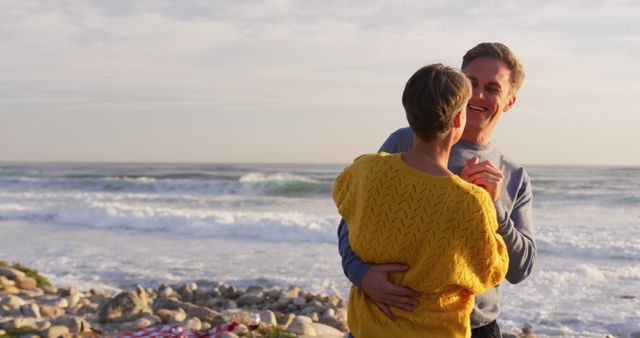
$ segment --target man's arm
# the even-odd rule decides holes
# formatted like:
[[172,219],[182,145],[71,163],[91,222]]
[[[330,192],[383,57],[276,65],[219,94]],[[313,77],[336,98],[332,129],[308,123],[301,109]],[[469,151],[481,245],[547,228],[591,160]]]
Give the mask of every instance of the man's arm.
[[[361,288],[362,277],[368,272],[371,266],[363,261],[353,252],[348,239],[349,237],[348,226],[344,220],[341,220],[338,228],[339,250],[342,260],[343,271],[349,280],[358,287]],[[405,151],[411,148],[413,141],[413,133],[409,127],[398,129],[387,138],[379,150],[381,152],[396,153]]]
[[506,244],[510,259],[509,268],[506,278],[511,284],[516,284],[527,278],[531,271],[536,259],[536,250],[532,217],[532,191],[529,177],[522,167],[512,174],[511,179],[519,177],[515,187],[516,190],[512,209],[509,214],[509,206],[504,206],[499,198],[502,188],[504,177],[499,169],[489,161],[479,162],[475,157],[467,161],[461,172],[461,177],[472,184],[480,185],[488,191],[494,201],[499,225],[498,232],[503,238]]
[[531,272],[536,259],[537,253],[534,237],[534,228],[532,216],[532,191],[529,177],[522,168],[521,183],[516,196],[513,209],[510,214],[505,209],[500,203],[496,203],[496,209],[498,213],[498,219],[499,225],[498,232],[504,239],[510,259],[508,272],[506,278],[510,283],[515,284],[519,283],[526,279]]
[[353,251],[348,240],[349,236],[348,227],[344,219],[341,219],[338,229],[339,249],[339,253],[342,259],[342,265],[344,273],[353,284],[360,288],[362,278],[370,269],[371,265],[367,264],[356,255]]
[[[347,224],[342,218],[338,228],[339,250],[342,260],[343,271],[350,281],[355,285],[363,290],[369,297],[373,299],[381,310],[392,319],[395,318],[387,306],[390,305],[410,311],[418,304],[414,298],[419,294],[413,290],[395,285],[388,281],[388,272],[405,271],[409,268],[402,264],[388,264],[370,265],[361,260],[353,251],[349,242],[349,233]],[[390,135],[379,150],[381,152],[395,153],[405,151],[411,148],[413,140],[413,134],[410,128],[401,128]]]

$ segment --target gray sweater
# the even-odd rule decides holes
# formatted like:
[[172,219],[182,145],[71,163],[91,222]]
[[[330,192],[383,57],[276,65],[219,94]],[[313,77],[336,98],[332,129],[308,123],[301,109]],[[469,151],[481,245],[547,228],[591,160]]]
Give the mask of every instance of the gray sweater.
[[[504,183],[499,199],[495,204],[499,226],[498,232],[503,238],[507,247],[510,261],[506,279],[513,284],[523,281],[530,274],[536,258],[536,250],[532,217],[532,190],[529,178],[523,167],[506,158],[501,152],[490,144],[482,145],[462,140],[452,147],[449,163],[449,170],[456,174],[460,173],[466,161],[475,156],[481,161],[488,160],[495,164],[502,172],[504,176]],[[348,240],[348,226],[342,219],[338,228],[339,248],[344,272],[352,283],[359,287],[362,277],[371,266],[361,260],[353,251]],[[484,326],[497,318],[500,312],[501,289],[497,286],[483,294],[477,295],[474,309],[471,315],[471,328]],[[379,150],[390,153],[405,152],[412,148],[413,140],[412,129],[408,127],[399,129],[390,135]]]

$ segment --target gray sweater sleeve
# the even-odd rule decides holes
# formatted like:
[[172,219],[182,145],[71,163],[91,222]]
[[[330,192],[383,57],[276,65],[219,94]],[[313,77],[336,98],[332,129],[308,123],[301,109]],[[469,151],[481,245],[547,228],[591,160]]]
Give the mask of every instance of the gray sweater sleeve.
[[[347,223],[343,220],[341,220],[338,228],[339,250],[342,260],[342,265],[344,273],[351,282],[359,288],[362,278],[372,265],[367,264],[354,253],[350,245],[348,227]],[[401,128],[390,135],[380,148],[379,152],[397,153],[407,151],[412,147],[413,139],[413,134],[410,128]]]
[[532,215],[532,190],[529,178],[525,171],[521,168],[520,182],[512,210],[510,214],[500,203],[496,203],[496,207],[499,225],[498,232],[504,239],[509,255],[509,266],[506,278],[510,283],[515,284],[519,283],[526,279],[529,275],[535,262],[537,253],[534,237],[534,229]]

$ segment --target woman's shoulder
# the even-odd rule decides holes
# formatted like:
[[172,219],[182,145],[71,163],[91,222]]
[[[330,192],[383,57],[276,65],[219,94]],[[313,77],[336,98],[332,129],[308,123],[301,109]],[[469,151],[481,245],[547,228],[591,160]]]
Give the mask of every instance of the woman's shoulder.
[[373,165],[385,163],[389,163],[394,157],[399,156],[399,154],[391,154],[384,152],[374,153],[364,154],[357,157],[353,160],[352,167],[360,167]]
[[455,181],[456,189],[459,196],[463,200],[468,203],[476,206],[483,209],[488,208],[493,208],[493,202],[488,192],[483,188],[474,184],[468,182],[456,175],[457,179]]

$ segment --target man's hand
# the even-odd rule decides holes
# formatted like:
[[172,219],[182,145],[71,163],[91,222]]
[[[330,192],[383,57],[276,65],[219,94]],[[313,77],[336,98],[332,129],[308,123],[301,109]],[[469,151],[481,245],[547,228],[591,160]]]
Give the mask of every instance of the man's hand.
[[362,278],[360,286],[364,293],[372,299],[384,314],[385,313],[391,320],[396,319],[388,307],[393,306],[408,311],[413,311],[414,307],[418,305],[416,298],[421,294],[410,289],[393,284],[388,281],[388,273],[393,272],[400,272],[408,270],[408,266],[401,264],[380,264],[378,265],[373,265]]
[[461,172],[461,178],[468,182],[482,187],[487,191],[488,191],[491,197],[494,202],[499,199],[502,188],[504,177],[500,169],[497,168],[492,162],[488,161],[479,162],[478,157],[473,157],[466,162]]

